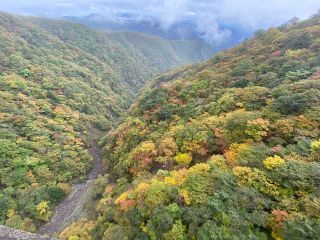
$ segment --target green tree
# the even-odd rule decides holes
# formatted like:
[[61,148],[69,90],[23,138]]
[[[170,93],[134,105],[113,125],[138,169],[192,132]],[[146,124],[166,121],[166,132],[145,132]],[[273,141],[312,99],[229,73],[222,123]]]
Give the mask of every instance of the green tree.
[[181,220],[177,220],[170,231],[164,234],[164,239],[166,240],[170,240],[174,239],[179,240],[183,240],[187,239],[186,237],[185,230],[186,232],[186,227],[182,224]]

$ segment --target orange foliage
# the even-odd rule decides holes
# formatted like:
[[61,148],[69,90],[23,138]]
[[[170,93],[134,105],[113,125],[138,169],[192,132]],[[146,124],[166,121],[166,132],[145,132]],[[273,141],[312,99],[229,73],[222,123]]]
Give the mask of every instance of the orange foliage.
[[136,205],[136,201],[134,200],[128,199],[130,200],[124,200],[120,202],[119,201],[119,206],[120,210],[125,211],[123,212],[128,212],[130,209],[131,208]]

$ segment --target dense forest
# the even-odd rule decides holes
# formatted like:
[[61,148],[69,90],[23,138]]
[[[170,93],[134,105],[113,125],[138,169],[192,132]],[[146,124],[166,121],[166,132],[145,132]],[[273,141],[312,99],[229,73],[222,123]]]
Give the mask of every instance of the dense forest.
[[153,239],[175,240],[196,239],[202,240],[215,239],[320,239],[320,30],[320,16],[315,16],[309,20],[287,24],[267,31],[257,31],[254,37],[231,49],[217,54],[209,61],[171,71],[156,78],[146,89],[133,106],[129,115],[122,124],[104,138],[105,163],[112,175],[107,186],[103,177],[98,178],[95,184],[96,210],[98,216],[94,219],[84,219],[71,225],[59,236],[64,240],[93,239],[116,240],[121,239]]
[[92,30],[82,25],[56,20],[15,16],[0,12],[0,186],[0,224],[33,232],[42,223],[48,221],[52,214],[54,206],[70,192],[70,181],[78,177],[83,179],[92,165],[92,158],[88,151],[87,137],[91,128],[103,131],[110,129],[129,107],[134,98],[147,80],[168,69],[208,58],[212,52],[208,46],[196,42],[180,41],[170,41],[163,39],[134,33],[102,32]]

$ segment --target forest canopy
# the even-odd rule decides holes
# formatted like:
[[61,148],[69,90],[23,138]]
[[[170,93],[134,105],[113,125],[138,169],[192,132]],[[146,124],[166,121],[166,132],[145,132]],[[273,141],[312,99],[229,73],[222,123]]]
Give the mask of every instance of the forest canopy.
[[93,30],[82,25],[56,20],[15,16],[0,12],[0,187],[0,224],[33,232],[52,216],[54,206],[62,200],[71,191],[70,180],[83,179],[92,165],[92,157],[89,153],[90,139],[95,138],[93,129],[104,131],[109,130],[125,112],[146,81],[162,71],[184,64],[205,59],[210,55],[209,47],[200,43],[187,41],[170,41],[163,39],[134,33],[102,32]]
[[[308,20],[287,24],[277,28],[257,32],[255,37],[234,48],[217,54],[210,60],[201,64],[183,67],[163,74],[154,80],[135,103],[129,116],[105,140],[105,165],[112,170],[113,178],[97,196],[97,218],[80,222],[69,227],[61,235],[62,239],[75,236],[79,238],[84,231],[93,239],[165,239],[300,239],[319,239],[320,233],[320,57],[320,17],[316,16]],[[90,223],[90,229],[84,226]]]

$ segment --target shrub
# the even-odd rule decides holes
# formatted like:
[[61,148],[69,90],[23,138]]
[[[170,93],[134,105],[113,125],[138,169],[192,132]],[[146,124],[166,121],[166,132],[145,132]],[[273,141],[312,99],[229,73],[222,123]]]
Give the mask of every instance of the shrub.
[[316,140],[311,143],[311,149],[314,151],[320,151],[320,139],[318,140]]
[[248,59],[243,59],[245,60],[240,61],[238,65],[232,70],[231,75],[234,76],[242,76],[246,75],[249,71],[251,69],[254,67],[254,64],[252,60]]
[[294,36],[290,36],[289,47],[293,49],[301,49],[309,47],[311,43],[311,38],[309,33],[301,32],[302,33],[291,34]]
[[284,160],[280,157],[276,155],[276,156],[266,158],[263,162],[264,166],[268,169],[271,170],[280,166],[284,164],[285,164],[285,160]]
[[50,210],[49,206],[49,202],[45,201],[43,201],[39,203],[36,207],[37,214],[36,218],[43,221],[48,221],[52,214],[52,212]]
[[311,72],[306,70],[298,70],[294,71],[290,71],[286,74],[285,78],[293,81],[296,81],[308,78],[311,74]]
[[171,239],[180,240],[184,240],[188,239],[186,237],[185,230],[186,232],[186,227],[182,224],[181,220],[177,220],[170,231],[164,234],[164,239],[167,240],[173,240]]
[[192,160],[192,156],[189,155],[191,154],[185,153],[180,153],[174,157],[174,159],[178,165],[188,165],[190,164]]
[[279,111],[283,114],[287,115],[292,114],[297,114],[301,113],[307,108],[308,104],[305,98],[305,97],[298,93],[289,93],[285,95],[283,95],[275,99],[274,105],[275,109]]

